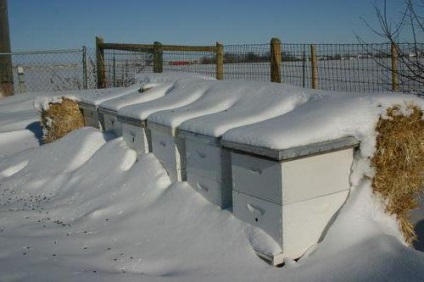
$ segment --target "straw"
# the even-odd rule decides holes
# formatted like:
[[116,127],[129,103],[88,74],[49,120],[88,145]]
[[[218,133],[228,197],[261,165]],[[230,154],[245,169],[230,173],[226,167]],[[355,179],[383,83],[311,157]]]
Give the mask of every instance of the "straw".
[[61,103],[57,102],[49,104],[49,108],[47,110],[43,110],[41,114],[41,120],[44,130],[44,135],[43,139],[45,143],[49,143],[54,141],[64,136],[70,132],[76,129],[80,128],[84,126],[84,119],[77,102],[66,98],[63,98]]
[[385,202],[386,210],[390,215],[394,215],[398,221],[399,227],[405,239],[406,243],[411,244],[416,238],[413,225],[410,218],[410,211],[418,207],[419,198],[423,192],[424,176],[424,122],[422,118],[423,113],[419,108],[413,105],[407,105],[406,108],[399,106],[395,106],[387,110],[387,116],[380,118],[376,126],[377,138],[377,149],[375,154],[372,159],[372,164],[376,170],[372,185],[373,187],[373,192],[382,196]]

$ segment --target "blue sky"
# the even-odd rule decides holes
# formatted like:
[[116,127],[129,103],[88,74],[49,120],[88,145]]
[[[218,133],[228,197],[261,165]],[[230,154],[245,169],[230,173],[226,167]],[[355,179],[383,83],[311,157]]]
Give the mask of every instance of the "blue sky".
[[[11,41],[13,51],[69,48],[78,48],[84,45],[93,47],[96,35],[103,36],[106,42],[135,43],[152,43],[157,40],[165,44],[196,45],[214,45],[216,41],[229,44],[267,43],[274,36],[287,43],[357,43],[355,32],[368,42],[383,42],[368,29],[361,19],[366,19],[372,25],[376,25],[375,14],[373,7],[374,0],[217,0],[213,1],[193,0],[8,0]],[[391,10],[390,18],[396,18],[402,6],[403,0],[388,0]]]

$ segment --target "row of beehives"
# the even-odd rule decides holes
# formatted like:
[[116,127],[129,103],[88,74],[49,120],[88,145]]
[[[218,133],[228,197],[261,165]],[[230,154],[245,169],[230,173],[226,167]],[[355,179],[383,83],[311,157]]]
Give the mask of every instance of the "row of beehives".
[[85,102],[80,102],[86,124],[106,130],[113,130],[118,136],[122,136],[130,148],[141,154],[153,152],[168,173],[172,181],[186,181],[209,201],[223,208],[230,208],[236,217],[261,228],[271,236],[283,248],[281,253],[267,253],[257,250],[260,255],[271,260],[273,264],[281,263],[283,257],[298,258],[311,246],[317,243],[333,217],[346,200],[349,192],[349,180],[350,170],[353,159],[353,151],[358,142],[351,138],[347,138],[279,151],[223,141],[219,138],[181,130],[150,121],[148,117],[144,119],[135,118],[107,108]]

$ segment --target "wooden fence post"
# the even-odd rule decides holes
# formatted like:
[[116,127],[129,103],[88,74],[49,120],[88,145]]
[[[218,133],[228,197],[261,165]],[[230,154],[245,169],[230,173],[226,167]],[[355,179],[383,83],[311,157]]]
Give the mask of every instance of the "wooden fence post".
[[99,37],[96,37],[96,55],[97,75],[97,88],[105,88],[106,86],[105,63],[104,60],[104,51],[103,46],[102,46],[104,42],[103,38]]
[[397,64],[398,54],[398,50],[396,44],[393,42],[392,41],[391,48],[391,65],[392,83],[392,90],[394,91],[398,91],[399,89],[398,71]]
[[217,42],[216,45],[216,79],[219,80],[223,80],[224,68],[224,47],[222,43]]
[[87,67],[87,51],[86,46],[83,46],[82,49],[82,55],[83,73],[83,89],[88,89],[88,84]]
[[163,71],[163,53],[162,44],[159,42],[154,42],[153,49],[153,72],[156,73],[162,73]]
[[277,38],[272,38],[270,44],[271,56],[270,60],[271,66],[271,82],[276,82],[281,83],[281,74],[280,70],[281,62],[281,41]]
[[318,67],[316,53],[316,49],[314,45],[312,45],[310,46],[311,50],[311,60],[312,78],[312,87],[313,89],[317,89],[318,87]]
[[0,0],[0,53],[5,53],[0,56],[0,97],[14,95],[13,69],[11,49],[9,28],[8,9],[7,0]]

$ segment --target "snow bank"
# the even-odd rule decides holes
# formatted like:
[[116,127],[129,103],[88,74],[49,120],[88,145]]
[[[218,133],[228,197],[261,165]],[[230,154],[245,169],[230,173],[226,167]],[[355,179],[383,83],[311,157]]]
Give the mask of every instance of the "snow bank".
[[[242,109],[245,102],[254,113],[256,99],[252,97],[252,103],[228,99],[228,123],[216,113],[210,115],[213,125],[207,129],[207,119],[195,118],[187,129],[201,131],[204,124],[206,134],[223,134],[228,140],[279,149],[307,142],[352,135],[366,141],[356,157],[351,178],[351,194],[322,241],[314,247],[299,261],[287,260],[283,268],[271,267],[255,255],[251,243],[265,250],[276,250],[275,242],[261,231],[234,218],[228,210],[222,210],[205,200],[186,183],[172,183],[154,155],[150,154],[139,157],[125,143],[122,138],[104,134],[93,128],[80,129],[53,143],[41,146],[23,144],[37,141],[37,137],[27,135],[38,115],[32,105],[34,95],[10,97],[0,100],[0,153],[5,152],[0,163],[0,280],[25,281],[270,281],[421,281],[424,274],[424,254],[404,245],[394,219],[387,216],[380,202],[373,198],[369,181],[362,176],[371,173],[367,157],[374,149],[370,129],[384,109],[394,104],[414,103],[422,108],[422,101],[415,97],[395,94],[364,95],[346,94],[339,96],[318,91],[300,91],[296,94],[264,99],[269,105],[278,102],[283,114],[256,124],[230,129],[244,122],[237,119],[238,113],[249,119]],[[190,79],[182,79],[174,84],[178,99],[167,98],[155,106],[154,100],[147,103],[156,110],[171,108],[173,100],[183,107],[196,101],[196,109],[201,112],[203,101],[220,102],[203,95],[216,84],[206,84],[201,90],[190,86]],[[164,122],[178,123],[193,116],[182,113],[165,117]],[[134,106],[136,116],[142,118],[151,113],[147,107],[137,110]],[[269,106],[264,106],[275,114],[279,111]],[[184,89],[191,93],[186,98]],[[167,91],[164,97],[174,95]],[[200,82],[194,78],[194,85]]]
[[[235,268],[242,271],[254,266],[259,270],[270,269],[250,249],[248,234],[252,228],[232,217],[228,211],[222,211],[206,201],[185,183],[171,185],[166,173],[153,155],[147,155],[137,160],[136,153],[127,147],[121,138],[110,140],[95,129],[86,128],[74,132],[58,141],[29,152],[16,155],[0,165],[2,199],[0,200],[1,232],[0,272],[7,277],[15,277],[19,280],[35,280],[52,281],[56,279],[87,281],[94,279],[120,279],[159,281],[173,277],[180,281],[211,280],[231,276]],[[10,263],[17,260],[21,263]],[[256,280],[261,278],[255,274]],[[219,260],[226,258],[227,262]],[[251,260],[248,266],[246,260]]]

